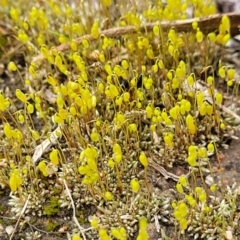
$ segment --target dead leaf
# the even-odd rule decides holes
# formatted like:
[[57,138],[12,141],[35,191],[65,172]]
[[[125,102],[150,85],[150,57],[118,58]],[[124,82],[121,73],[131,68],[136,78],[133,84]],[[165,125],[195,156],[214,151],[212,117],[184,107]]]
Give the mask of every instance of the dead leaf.
[[43,154],[51,145],[56,143],[58,138],[59,138],[59,132],[61,136],[61,131],[60,127],[56,127],[58,128],[56,129],[50,134],[49,138],[45,140],[35,148],[35,151],[32,157],[32,160],[35,164],[38,160]]
[[154,144],[160,144],[160,141],[158,136],[156,132],[155,131],[151,134],[153,134],[153,140]]
[[11,225],[10,225],[6,227],[5,230],[8,235],[11,235],[14,230],[14,227]]
[[57,95],[52,92],[52,91],[48,89],[47,88],[44,92],[45,99],[51,104],[55,104],[56,103]]

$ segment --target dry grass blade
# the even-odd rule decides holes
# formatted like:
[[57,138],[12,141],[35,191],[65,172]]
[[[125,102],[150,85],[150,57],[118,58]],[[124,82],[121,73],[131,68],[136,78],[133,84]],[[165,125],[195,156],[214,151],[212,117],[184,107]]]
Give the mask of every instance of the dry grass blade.
[[73,210],[73,219],[75,223],[78,227],[81,233],[84,240],[86,240],[86,237],[84,233],[84,228],[82,227],[81,226],[78,221],[76,217],[76,212],[74,202],[68,187],[66,182],[64,179],[64,185],[66,189],[68,195],[70,199]]
[[15,226],[11,235],[9,239],[10,240],[12,239],[16,230],[21,218],[25,211],[27,207],[30,197],[30,195],[28,195],[28,197],[26,201],[19,217]]

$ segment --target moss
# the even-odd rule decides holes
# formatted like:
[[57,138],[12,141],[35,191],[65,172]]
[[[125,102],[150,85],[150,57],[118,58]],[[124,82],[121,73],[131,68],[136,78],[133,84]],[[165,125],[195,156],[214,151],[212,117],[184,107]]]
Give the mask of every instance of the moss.
[[57,213],[58,213],[60,205],[58,202],[58,198],[54,196],[53,195],[50,199],[50,201],[48,205],[44,206],[43,213],[48,216],[51,216]]
[[31,217],[29,221],[30,224],[34,225],[37,221],[38,219],[36,217],[32,216]]
[[[56,10],[53,0],[43,1],[39,12],[34,3],[23,7],[13,3],[14,8],[10,7],[14,0],[2,0],[7,6],[0,8],[0,16],[5,16],[4,21],[9,20],[10,29],[17,26],[17,39],[4,42],[13,35],[11,30],[9,36],[0,39],[0,53],[8,53],[9,48],[16,48],[16,56],[3,62],[3,70],[0,74],[10,91],[4,97],[4,90],[0,94],[0,105],[2,124],[2,129],[0,157],[1,161],[0,181],[7,187],[12,184],[23,185],[13,195],[11,200],[18,200],[12,207],[21,207],[24,203],[22,196],[32,196],[32,190],[45,189],[33,196],[37,209],[30,209],[35,213],[45,199],[45,204],[41,207],[44,214],[44,219],[37,218],[28,222],[24,222],[20,229],[22,233],[29,230],[29,222],[32,226],[43,224],[46,231],[52,231],[59,227],[56,217],[60,216],[59,196],[66,187],[77,207],[76,217],[81,224],[88,223],[88,217],[97,213],[101,214],[102,232],[108,238],[107,232],[113,227],[112,236],[123,235],[126,228],[131,237],[136,229],[134,225],[139,218],[139,238],[147,239],[147,219],[158,214],[163,225],[169,219],[169,225],[176,225],[174,233],[175,238],[181,239],[180,232],[189,233],[188,224],[191,219],[191,227],[194,231],[190,238],[208,238],[213,237],[201,235],[204,224],[215,233],[222,231],[223,235],[216,238],[224,238],[228,225],[233,225],[225,215],[226,209],[218,209],[221,203],[214,192],[218,190],[218,186],[211,186],[209,192],[203,180],[203,187],[195,185],[195,171],[204,180],[206,171],[200,162],[208,163],[209,141],[213,142],[211,152],[216,151],[216,143],[226,133],[219,128],[224,121],[220,107],[223,97],[220,93],[215,93],[215,84],[220,76],[222,82],[235,85],[234,70],[225,65],[224,61],[218,66],[218,57],[211,50],[221,51],[222,47],[214,46],[215,41],[225,43],[229,36],[229,21],[225,15],[222,20],[220,33],[216,36],[215,31],[204,37],[197,23],[189,24],[189,31],[180,31],[176,28],[162,29],[158,23],[162,20],[186,19],[185,9],[192,6],[196,0],[190,0],[182,7],[175,7],[172,0],[163,8],[161,1],[153,8],[129,9],[121,17],[121,12],[104,25],[98,24],[114,13],[108,12],[110,0],[105,0],[97,14],[91,14],[87,8],[72,8],[63,1]],[[156,194],[149,178],[152,171],[161,171],[160,166],[174,172],[176,167],[183,175],[188,169],[186,158],[191,170],[189,179],[182,176],[164,175],[178,181],[177,186],[178,195],[168,194],[165,190],[161,197]],[[235,194],[223,196],[229,209],[227,216],[235,216],[237,190]],[[193,15],[197,17],[204,16],[213,11],[202,0],[201,9],[194,8]],[[129,180],[139,181],[143,186],[135,199],[136,188],[129,189]],[[101,30],[119,26],[125,27],[118,30],[110,30],[112,34],[103,36]],[[36,52],[40,52],[46,64],[37,63],[33,58]],[[95,40],[85,39],[81,42],[74,39],[79,35],[84,36],[90,33]],[[8,215],[10,207],[0,206],[0,215]],[[15,225],[17,220],[4,219],[4,225]],[[67,227],[71,236],[74,231],[72,221],[68,221]],[[5,81],[10,77],[4,72],[7,65],[14,81]],[[209,197],[215,198],[213,207],[205,205]],[[206,82],[203,88],[197,87],[198,77]],[[25,76],[25,70],[32,79],[19,81],[20,76]],[[54,46],[66,42],[65,51],[61,50]],[[4,206],[6,193],[0,193],[0,197]],[[216,219],[212,225],[205,216]],[[119,216],[123,214],[130,215],[123,221]],[[137,31],[127,30],[129,26],[135,26]],[[148,22],[155,23],[145,31]],[[83,13],[83,21],[79,19],[79,11]],[[47,73],[42,82],[42,70]],[[47,95],[42,93],[41,89],[48,89]],[[17,69],[14,62],[19,66],[30,66]],[[57,12],[58,21],[52,21]],[[59,152],[54,157],[50,151]],[[109,217],[114,210],[116,217]],[[50,142],[54,135],[55,144]],[[22,45],[18,53],[17,45]],[[36,164],[38,160],[45,165]],[[47,40],[50,33],[51,43]],[[88,238],[97,239],[96,235]],[[205,93],[204,87],[210,92]],[[69,23],[65,25],[66,17]],[[211,64],[213,58],[216,64]]]
[[[0,45],[4,47],[7,43],[7,39],[0,34]],[[3,52],[4,51],[0,50],[0,58],[2,56]]]
[[52,187],[54,188],[52,189],[55,195],[60,194],[62,191],[63,190],[56,187]]
[[45,230],[49,232],[52,231],[54,231],[60,224],[56,222],[52,221],[49,220],[45,226]]
[[46,179],[47,178],[42,175],[41,177],[41,181],[45,184],[46,187],[50,187],[48,186],[50,185],[48,180]]
[[0,205],[0,213],[4,213],[7,209],[8,208],[4,205]]
[[19,232],[18,237],[20,237],[15,239],[20,239],[18,238],[23,239],[26,237],[25,233],[20,233]]
[[15,224],[15,220],[13,219],[4,218],[0,218],[0,224],[5,225],[3,226],[14,225]]
[[86,218],[84,216],[84,212],[81,210],[76,210],[76,216],[79,223],[82,223],[80,224],[86,223]]

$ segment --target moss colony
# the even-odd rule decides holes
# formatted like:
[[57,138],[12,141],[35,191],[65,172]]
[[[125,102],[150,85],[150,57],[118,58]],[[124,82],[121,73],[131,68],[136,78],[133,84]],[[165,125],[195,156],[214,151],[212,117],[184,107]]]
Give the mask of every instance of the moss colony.
[[[0,183],[5,192],[11,190],[9,202],[13,217],[21,221],[36,216],[51,219],[45,229],[51,231],[60,227],[53,217],[64,217],[69,225],[67,229],[69,239],[75,240],[86,239],[133,239],[150,240],[147,228],[153,221],[160,226],[159,239],[224,239],[228,230],[234,232],[238,222],[236,201],[238,192],[235,186],[225,190],[214,180],[209,157],[218,154],[217,146],[231,129],[222,114],[223,93],[216,90],[216,84],[223,84],[228,93],[237,87],[235,70],[222,61],[214,68],[215,55],[220,52],[224,55],[224,48],[230,38],[230,19],[223,15],[215,32],[203,33],[195,20],[186,32],[178,32],[174,27],[163,31],[160,23],[165,20],[172,21],[187,18],[186,10],[193,7],[193,17],[203,17],[215,13],[215,6],[210,1],[190,0],[169,0],[164,6],[160,0],[144,9],[137,8],[138,2],[128,4],[120,1],[115,7],[111,0],[101,0],[94,10],[91,2],[71,3],[64,1],[32,1],[27,4],[23,1],[1,0],[1,19],[6,22],[7,35],[2,32],[0,56],[7,69],[5,70],[10,82],[15,79],[16,84],[9,89],[5,86],[0,94],[1,136],[0,141],[1,165]],[[173,186],[172,191],[156,191],[153,182],[164,177],[171,179]],[[186,174],[175,175],[170,171],[178,166],[184,166]],[[146,23],[153,23],[150,28],[143,30]],[[172,232],[166,232],[165,226],[172,226]],[[19,55],[23,56],[25,64],[21,64]],[[19,221],[12,235],[17,234]],[[135,32],[127,31],[130,26]],[[35,232],[35,239],[41,236]]]

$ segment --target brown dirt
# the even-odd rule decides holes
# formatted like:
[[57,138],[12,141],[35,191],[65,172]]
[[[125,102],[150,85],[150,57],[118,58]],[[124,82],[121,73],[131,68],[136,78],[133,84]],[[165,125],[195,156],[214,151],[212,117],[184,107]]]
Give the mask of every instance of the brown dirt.
[[233,140],[230,145],[228,149],[220,149],[219,151],[218,158],[214,157],[212,160],[213,169],[215,173],[216,179],[219,182],[224,186],[228,186],[227,185],[231,186],[235,183],[240,186],[240,131],[239,133],[238,131],[236,135],[239,139]]

